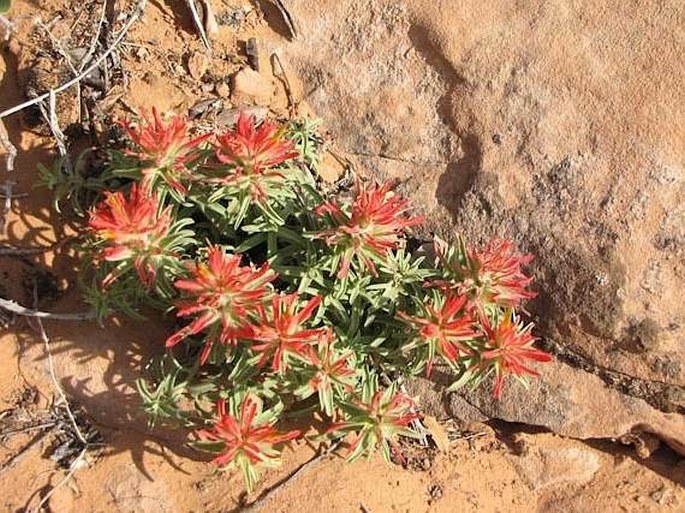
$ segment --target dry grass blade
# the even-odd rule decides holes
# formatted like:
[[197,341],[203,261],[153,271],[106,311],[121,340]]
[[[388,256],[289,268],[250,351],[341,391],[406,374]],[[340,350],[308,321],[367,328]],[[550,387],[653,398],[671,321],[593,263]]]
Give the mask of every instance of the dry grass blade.
[[298,37],[298,33],[294,19],[287,8],[282,0],[273,0],[274,5],[275,5],[281,14],[290,34],[292,40]]
[[211,46],[208,38],[206,33],[204,24],[198,12],[197,7],[194,0],[186,0],[186,3],[190,11],[195,25],[199,33],[203,43],[207,50],[211,52]]

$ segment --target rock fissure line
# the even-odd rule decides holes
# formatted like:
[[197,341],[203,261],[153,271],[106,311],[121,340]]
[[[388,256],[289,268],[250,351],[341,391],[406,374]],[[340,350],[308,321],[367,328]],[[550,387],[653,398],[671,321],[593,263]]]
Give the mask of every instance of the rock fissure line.
[[685,407],[681,404],[685,396],[685,387],[660,381],[642,379],[602,366],[593,363],[572,349],[558,343],[551,339],[543,339],[543,346],[559,360],[573,367],[596,375],[609,387],[621,393],[644,401],[660,411],[667,413],[685,413]]

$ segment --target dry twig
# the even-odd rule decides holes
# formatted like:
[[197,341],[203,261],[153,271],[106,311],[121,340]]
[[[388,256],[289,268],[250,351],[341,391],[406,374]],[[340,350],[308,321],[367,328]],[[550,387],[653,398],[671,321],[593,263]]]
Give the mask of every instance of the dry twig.
[[30,256],[44,253],[53,249],[53,246],[37,247],[30,248],[26,247],[17,247],[5,245],[0,245],[0,256]]
[[[48,491],[41,499],[37,506],[32,511],[38,512],[42,511],[43,506],[48,502],[50,498],[56,491],[70,480],[76,471],[80,468],[91,445],[80,429],[71,409],[69,402],[57,378],[52,355],[50,348],[50,340],[46,332],[40,317],[37,317],[37,324],[44,346],[47,357],[50,375],[56,390],[62,401],[75,433],[83,445],[83,448],[77,457],[73,460],[65,477]],[[34,302],[37,302],[37,293],[35,283],[34,286]]]
[[91,41],[90,47],[82,59],[78,67],[78,73],[82,72],[85,67],[88,63],[96,50],[97,44],[101,34],[103,25],[105,21],[106,17],[107,7],[107,0],[103,0],[102,13],[98,25],[97,30]]
[[[11,173],[14,169],[14,161],[17,155],[17,150],[10,140],[5,126],[0,118],[0,145],[5,149],[6,153],[5,162],[6,160],[6,171]],[[6,215],[11,209],[12,189],[14,182],[7,180],[0,185],[0,189],[2,189],[2,197],[5,201],[2,209],[0,212],[0,233],[4,235],[6,226],[5,217]]]
[[[73,62],[71,57],[65,49],[60,41],[54,36],[50,30],[42,21],[40,17],[37,17],[35,22],[47,35],[53,47],[65,61],[74,76],[78,76],[78,72]],[[56,116],[54,113],[54,99],[52,94],[50,100],[51,111],[49,118],[42,103],[40,105],[42,114],[48,123],[56,139],[58,134],[55,133],[52,120],[54,115],[55,122],[56,124]],[[77,93],[77,117],[80,122],[82,115],[81,110],[82,98],[81,85],[79,81],[76,83]],[[64,156],[62,152],[63,145],[61,146],[58,138],[58,146],[60,149],[60,153]],[[58,126],[59,135],[62,135],[60,131]]]
[[26,308],[13,301],[2,298],[0,298],[0,308],[10,312],[21,316],[44,319],[71,321],[78,321],[91,320],[95,318],[95,312],[73,313],[52,313]]
[[0,143],[6,151],[6,171],[13,171],[14,167],[14,161],[17,155],[17,150],[15,146],[10,142],[8,134],[4,123],[0,122]]

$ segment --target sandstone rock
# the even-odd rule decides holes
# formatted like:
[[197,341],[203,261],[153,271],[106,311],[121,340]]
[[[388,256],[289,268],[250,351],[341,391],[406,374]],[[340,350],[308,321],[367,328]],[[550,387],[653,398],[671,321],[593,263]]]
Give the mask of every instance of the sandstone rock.
[[532,381],[529,390],[515,383],[508,384],[500,401],[492,399],[489,386],[481,386],[472,391],[462,390],[457,393],[486,416],[513,422],[545,427],[558,434],[581,439],[606,438],[615,439],[632,432],[642,432],[656,434],[680,453],[685,455],[685,416],[673,413],[664,413],[654,408],[642,400],[622,394],[608,387],[596,376],[558,362],[539,367],[542,374],[540,378]]
[[275,94],[275,87],[273,81],[250,68],[244,68],[232,77],[232,93],[231,97],[234,103],[238,104],[259,105],[269,105]]
[[316,171],[323,181],[330,184],[335,182],[345,173],[345,167],[334,157],[329,152],[325,152],[320,164],[317,168]]
[[558,487],[564,484],[582,485],[591,481],[601,466],[601,459],[597,451],[578,443],[574,444],[567,442],[558,447],[538,444],[532,436],[525,437],[527,444],[527,452],[521,456],[511,456],[512,463],[526,483],[531,489],[536,490],[552,487]]
[[685,417],[676,413],[666,413],[659,411],[642,400],[622,394],[603,383],[597,376],[558,362],[553,362],[539,367],[542,376],[532,381],[528,389],[515,382],[508,383],[500,400],[491,397],[491,388],[487,382],[472,390],[464,388],[452,393],[445,392],[447,386],[453,381],[454,377],[434,371],[434,378],[439,384],[422,378],[411,379],[407,384],[408,391],[421,399],[421,408],[437,418],[453,417],[463,424],[492,418],[546,428],[555,433],[579,439],[614,439],[644,433],[656,435],[680,453],[685,455]]
[[[465,398],[487,415],[540,425],[579,438],[616,437],[635,429],[659,433],[675,447],[685,446],[685,431],[680,413],[685,379],[685,305],[680,298],[685,272],[685,136],[681,118],[685,95],[680,78],[685,74],[684,43],[671,30],[685,15],[683,3],[646,4],[639,11],[618,0],[603,0],[582,6],[563,0],[548,5],[459,2],[328,0],[316,11],[293,4],[293,16],[309,29],[303,37],[282,48],[284,60],[304,79],[308,102],[324,117],[338,146],[380,178],[399,177],[429,219],[430,229],[448,238],[459,232],[476,245],[494,236],[506,236],[537,256],[533,267],[540,297],[529,308],[538,321],[538,333],[576,368],[557,363],[528,394],[513,386],[501,403],[492,403],[487,390]],[[280,41],[272,41],[272,50],[281,49]]]

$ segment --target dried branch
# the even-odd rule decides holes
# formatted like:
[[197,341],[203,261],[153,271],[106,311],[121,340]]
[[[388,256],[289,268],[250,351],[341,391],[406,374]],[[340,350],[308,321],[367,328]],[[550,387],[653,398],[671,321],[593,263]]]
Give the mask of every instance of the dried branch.
[[[39,107],[44,118],[48,123],[55,138],[61,155],[66,156],[66,149],[64,143],[64,136],[57,124],[57,117],[54,110],[55,104],[54,95],[50,95],[50,115],[47,114],[42,101]],[[60,40],[57,39],[39,17],[34,21],[47,35],[53,47],[65,61],[72,73],[74,77],[78,76],[79,71],[77,70],[72,58],[64,48]],[[82,94],[80,81],[76,83],[77,93],[77,117],[80,123],[82,117]],[[54,130],[57,126],[57,131]]]
[[43,319],[55,320],[74,321],[80,321],[91,320],[95,318],[95,312],[73,313],[55,313],[45,312],[24,307],[13,301],[2,298],[0,298],[0,308],[15,314],[22,316]]
[[16,182],[7,180],[1,184],[0,183],[0,188],[3,192],[3,198],[4,200],[2,209],[0,212],[0,233],[4,235],[6,226],[6,216],[11,210],[12,203],[13,193],[12,189]]
[[50,348],[50,340],[45,330],[42,320],[38,317],[37,323],[41,337],[44,343],[45,350],[47,355],[48,364],[51,377],[53,384],[65,407],[68,416],[71,422],[77,436],[87,449],[89,445],[88,439],[84,436],[77,423],[65,394],[58,380],[54,366],[54,362]]
[[202,4],[204,12],[204,17],[203,22],[205,31],[208,36],[214,34],[218,33],[219,27],[215,15],[211,6],[211,0],[199,0]]
[[119,32],[112,45],[87,68],[78,75],[60,86],[48,92],[38,96],[4,111],[0,113],[0,120],[18,112],[26,108],[40,103],[49,98],[53,94],[58,94],[71,87],[79,82],[93,71],[110,55],[111,55],[124,38],[126,34],[135,21],[139,19],[143,12],[147,4],[147,0],[139,0],[138,4],[123,27]]
[[[48,491],[41,499],[37,506],[32,511],[38,512],[42,511],[43,507],[54,493],[71,479],[76,471],[81,467],[87,453],[91,446],[79,427],[66,396],[58,380],[54,366],[54,362],[50,348],[50,340],[46,332],[41,319],[38,317],[37,323],[42,340],[43,340],[48,362],[49,370],[53,384],[64,405],[65,409],[70,420],[74,431],[79,439],[83,443],[83,448],[77,457],[72,461],[68,472],[65,477]],[[34,283],[34,302],[37,302],[37,291]]]
[[30,248],[26,247],[17,247],[6,245],[0,245],[0,256],[30,256],[44,253],[53,249],[53,246],[37,247]]
[[28,193],[19,193],[15,194],[13,193],[7,194],[3,191],[0,191],[0,199],[13,199],[24,198],[28,197]]

